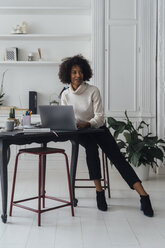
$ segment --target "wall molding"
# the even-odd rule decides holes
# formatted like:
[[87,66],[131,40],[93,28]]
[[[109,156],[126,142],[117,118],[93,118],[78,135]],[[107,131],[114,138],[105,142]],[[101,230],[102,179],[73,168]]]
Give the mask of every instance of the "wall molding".
[[93,0],[92,3],[92,58],[93,78],[93,84],[98,87],[103,98],[104,96],[104,86],[105,76],[104,78],[105,70],[104,54],[105,48],[105,28],[104,30],[105,22],[104,16],[105,4],[105,0]]
[[[138,27],[139,23],[137,18],[138,14],[138,1],[134,1],[133,8],[129,9],[129,6],[125,7],[131,11],[135,13],[129,16],[128,12],[123,10],[124,2],[120,1],[121,5],[117,10],[117,7],[113,9],[115,1],[111,1],[107,0],[105,8],[105,78],[105,111],[106,115],[121,115],[121,117],[126,109],[130,114],[137,112],[137,108],[138,96],[137,92],[138,86],[138,74],[136,71],[138,66],[139,66],[137,57],[138,55],[137,49],[138,45]],[[118,52],[117,47],[118,46],[120,52],[125,55],[125,60],[121,58],[123,62],[120,63],[119,54],[115,55]],[[128,56],[128,61],[127,56],[124,52],[125,51],[124,47],[131,53]],[[124,79],[124,83],[123,94],[122,93],[122,79]],[[126,33],[128,36],[127,40],[126,38],[122,42],[122,35],[127,38]],[[118,40],[115,48],[115,34]],[[117,62],[114,61],[119,61],[118,68],[117,67]],[[132,66],[130,72],[129,71],[129,66]],[[126,67],[127,62],[131,64]],[[115,65],[116,71],[113,71]],[[121,73],[117,71],[121,69]],[[113,88],[115,92],[115,97],[114,95]],[[120,92],[118,97],[117,92]],[[131,51],[127,48],[130,47]],[[117,11],[113,14],[113,11]],[[125,72],[123,68],[126,68]],[[115,102],[118,100],[120,102]],[[111,8],[112,3],[112,10]]]
[[139,32],[140,56],[140,69],[139,73],[140,93],[140,108],[141,112],[147,112],[151,114],[155,114],[156,110],[156,85],[155,81],[156,65],[156,30],[156,0],[150,1],[151,0],[142,1],[144,0],[140,1],[139,10],[140,28],[139,26],[140,34]]
[[[158,45],[157,64],[157,132],[159,137],[163,139],[165,139],[165,91],[165,30],[165,23],[164,25],[165,19],[165,4],[164,0],[157,0],[158,2]],[[165,165],[163,168],[162,166],[158,168],[158,174],[165,174]]]
[[164,43],[165,35],[165,31],[164,33],[165,25],[164,23],[165,19],[165,12],[164,7],[165,9],[165,4],[163,0],[158,0],[158,57],[157,62],[158,60],[157,67],[157,119],[158,135],[162,138],[164,139],[165,137],[165,130],[164,126],[165,116],[165,105],[164,107],[165,101],[165,70],[164,68],[165,64],[164,59],[165,61],[165,41]]

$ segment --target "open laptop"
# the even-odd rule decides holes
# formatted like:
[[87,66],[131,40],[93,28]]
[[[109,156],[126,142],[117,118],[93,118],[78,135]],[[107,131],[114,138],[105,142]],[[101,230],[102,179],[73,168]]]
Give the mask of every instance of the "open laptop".
[[55,105],[40,105],[39,108],[41,120],[42,127],[45,128],[49,128],[53,130],[77,130],[74,113],[73,106]]

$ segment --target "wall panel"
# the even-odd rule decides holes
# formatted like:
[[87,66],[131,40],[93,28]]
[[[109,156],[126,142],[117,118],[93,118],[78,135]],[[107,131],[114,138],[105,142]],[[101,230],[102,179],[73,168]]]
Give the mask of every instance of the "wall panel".
[[136,25],[126,25],[120,26],[122,25],[115,26],[111,25],[109,29],[109,38],[108,36],[109,44],[109,61],[108,65],[109,85],[107,93],[108,103],[108,110],[113,111],[122,111],[126,110],[132,111],[136,111],[136,66],[137,68],[136,61]]

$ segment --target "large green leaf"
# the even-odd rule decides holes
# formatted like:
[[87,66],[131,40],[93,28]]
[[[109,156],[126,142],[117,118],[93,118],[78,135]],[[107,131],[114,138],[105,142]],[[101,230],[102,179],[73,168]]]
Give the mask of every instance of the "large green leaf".
[[126,123],[121,121],[118,121],[111,117],[109,117],[108,116],[107,121],[109,125],[109,127],[110,127],[116,130],[121,128],[126,125]]
[[143,122],[142,120],[137,128],[138,132],[139,130],[144,128],[144,126],[147,126],[147,129],[149,125],[144,121]]
[[139,160],[141,155],[142,154],[138,153],[134,152],[136,153],[132,154],[131,160],[131,164],[132,164],[136,167],[138,167],[140,164]]
[[146,135],[144,138],[144,141],[148,147],[149,146],[154,147],[155,145],[155,143],[156,145],[158,140],[157,136],[147,137]]
[[120,150],[127,147],[126,146],[126,145],[124,141],[120,140],[117,142],[117,143],[120,149]]
[[122,134],[125,129],[126,124],[125,122],[117,121],[113,118],[111,117],[106,118],[108,119],[109,128],[113,128],[115,130],[114,134],[114,138],[117,139],[118,135],[119,135],[121,132]]
[[114,133],[114,137],[116,140],[121,132],[122,134],[125,129],[125,126],[122,127],[122,126],[118,128],[119,129],[115,131]]
[[114,118],[110,117],[107,117],[107,121],[110,126],[112,126],[116,124],[117,122]]
[[165,144],[165,141],[161,139],[158,139],[157,143],[161,144],[161,143]]
[[134,147],[136,152],[140,152],[143,148],[145,146],[145,142],[141,141],[139,143],[135,143]]
[[163,161],[164,154],[163,153],[161,149],[157,147],[153,147],[149,149],[148,150],[152,156],[153,157],[162,161]]
[[117,125],[118,126],[119,125],[119,121],[116,120],[112,117],[108,117],[107,120],[108,124],[111,126]]
[[131,142],[131,134],[127,132],[124,132],[123,134],[128,144],[129,143]]

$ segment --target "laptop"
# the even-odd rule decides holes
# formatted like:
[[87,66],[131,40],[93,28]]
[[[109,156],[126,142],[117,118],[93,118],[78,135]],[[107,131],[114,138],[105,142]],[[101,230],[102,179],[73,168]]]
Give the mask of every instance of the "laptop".
[[49,128],[53,130],[77,130],[76,122],[75,121],[75,117],[74,113],[73,106],[57,105],[40,105],[39,107],[41,122],[43,128]]

